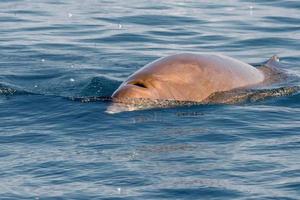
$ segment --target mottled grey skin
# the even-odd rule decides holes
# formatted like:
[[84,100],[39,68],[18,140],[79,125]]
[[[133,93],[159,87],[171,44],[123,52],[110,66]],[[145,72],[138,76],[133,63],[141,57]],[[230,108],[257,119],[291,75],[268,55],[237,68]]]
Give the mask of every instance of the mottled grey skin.
[[[145,66],[133,74],[126,80],[121,85],[112,95],[113,100],[120,102],[128,102],[128,99],[172,100],[183,101],[203,102],[211,95],[217,92],[229,91],[235,89],[255,86],[264,82],[269,75],[262,70],[260,70],[250,65],[230,57],[218,54],[198,54],[184,53],[165,57],[157,60]],[[270,60],[268,63],[272,64]]]

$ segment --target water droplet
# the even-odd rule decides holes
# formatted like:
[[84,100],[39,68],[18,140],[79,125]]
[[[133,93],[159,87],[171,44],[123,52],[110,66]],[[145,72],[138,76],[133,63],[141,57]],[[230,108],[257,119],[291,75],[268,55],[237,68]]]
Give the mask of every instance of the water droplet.
[[45,62],[45,59],[41,59],[42,62]]
[[134,152],[130,155],[130,159],[132,159],[132,160],[136,158],[137,154],[138,153]]
[[233,7],[228,7],[224,9],[227,11],[234,11],[236,9]]
[[273,55],[271,59],[273,59],[277,62],[281,61],[280,60],[280,58],[276,55],[274,55],[274,57]]
[[76,81],[72,78],[70,78],[70,81],[72,82]]
[[71,65],[71,68],[74,68],[74,65]]
[[121,192],[121,188],[117,188],[117,190],[120,194]]
[[122,29],[122,24],[118,24],[118,29]]
[[70,18],[74,15],[72,13],[68,13],[68,17]]
[[250,15],[253,15],[253,8],[255,8],[251,5],[252,6],[249,6],[250,11]]
[[37,86],[39,85],[34,85],[35,88],[39,87]]

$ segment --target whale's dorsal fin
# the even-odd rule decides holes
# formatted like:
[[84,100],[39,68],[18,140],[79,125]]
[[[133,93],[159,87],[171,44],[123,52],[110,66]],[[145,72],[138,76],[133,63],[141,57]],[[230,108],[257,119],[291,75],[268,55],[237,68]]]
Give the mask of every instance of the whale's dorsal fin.
[[263,83],[263,85],[270,85],[276,83],[280,83],[286,80],[287,79],[287,75],[286,74],[283,70],[279,61],[279,57],[275,55],[274,55],[264,64],[258,69],[265,74],[265,79]]
[[272,68],[279,68],[280,66],[280,62],[279,62],[280,60],[278,56],[277,55],[273,55],[266,63],[267,64],[263,64],[266,66]]

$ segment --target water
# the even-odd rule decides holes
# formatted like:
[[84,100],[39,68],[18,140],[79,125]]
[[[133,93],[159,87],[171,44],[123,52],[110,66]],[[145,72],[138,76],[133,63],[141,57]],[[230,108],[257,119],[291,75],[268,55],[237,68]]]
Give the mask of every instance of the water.
[[85,103],[74,101],[68,97],[109,96],[127,76],[142,66],[160,57],[182,52],[220,52],[248,63],[261,64],[276,53],[281,59],[283,69],[294,76],[300,75],[300,2],[296,0],[248,1],[239,0],[221,1],[105,1],[87,0],[83,1],[59,0],[1,0],[0,5],[0,168],[0,199],[300,199],[300,189],[300,117],[299,94],[267,99],[263,101],[234,105],[207,105],[125,112],[113,115],[105,113],[110,102],[95,102]]

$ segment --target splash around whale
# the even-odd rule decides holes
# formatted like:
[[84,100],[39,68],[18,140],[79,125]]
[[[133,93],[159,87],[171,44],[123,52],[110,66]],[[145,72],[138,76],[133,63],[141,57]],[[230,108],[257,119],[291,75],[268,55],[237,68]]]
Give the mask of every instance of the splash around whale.
[[[113,104],[108,108],[107,112],[111,113],[157,107],[166,107],[186,104],[191,105],[198,104],[221,103],[234,103],[243,101],[248,97],[254,94],[262,94],[263,92],[257,93],[255,89],[284,80],[285,74],[278,68],[279,64],[279,59],[275,56],[268,60],[265,64],[258,68],[233,58],[220,54],[202,54],[182,53],[161,58],[146,65],[127,78],[112,95]],[[295,88],[278,88],[281,95],[294,92]],[[268,94],[271,96],[277,96],[273,93]],[[267,96],[266,93],[262,96]]]

